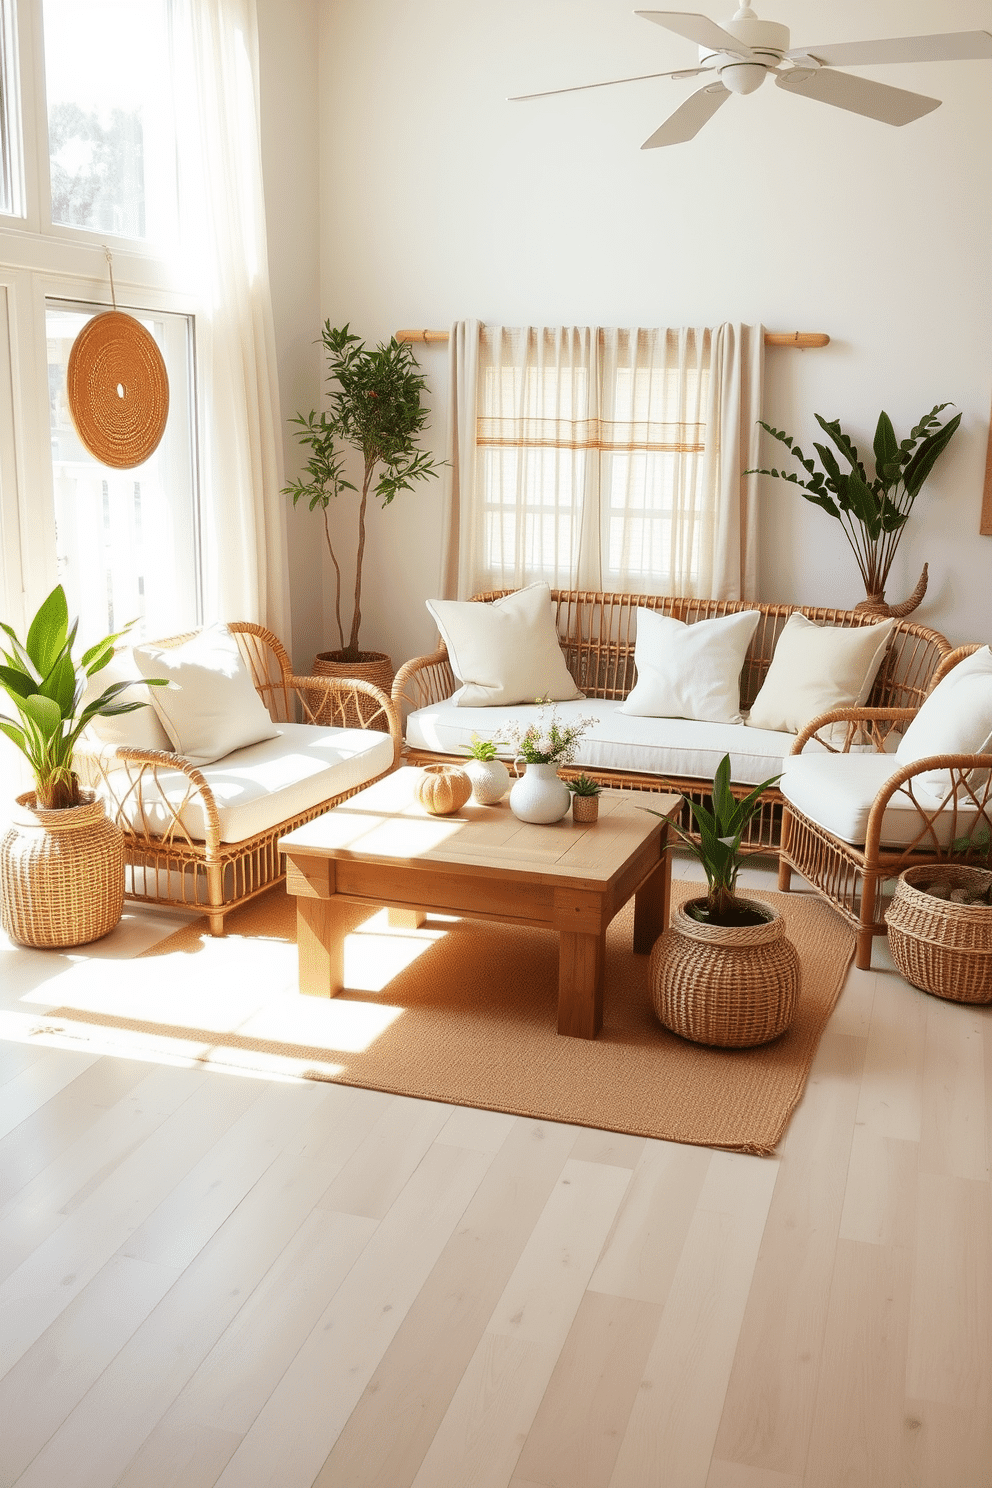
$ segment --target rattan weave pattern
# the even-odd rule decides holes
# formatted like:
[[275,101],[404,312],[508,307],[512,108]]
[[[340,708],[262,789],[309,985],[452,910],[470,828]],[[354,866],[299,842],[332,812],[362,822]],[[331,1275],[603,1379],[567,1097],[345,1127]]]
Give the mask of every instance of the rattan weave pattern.
[[0,843],[0,908],[3,928],[13,941],[30,947],[54,949],[86,944],[107,934],[119,922],[123,907],[125,877],[123,832],[107,817],[103,800],[85,791],[83,804],[58,811],[35,807],[34,791],[18,796],[11,824]]
[[992,882],[992,872],[977,868],[946,863],[909,868],[900,875],[887,917],[889,948],[899,972],[913,985],[936,996],[961,1003],[982,1004],[992,1003],[992,907],[941,900],[926,892],[928,886],[941,880],[954,888],[986,889]]
[[[737,927],[700,924],[680,905],[673,913],[670,926],[655,943],[650,959],[649,978],[656,1015],[667,1028],[690,1040],[712,1046],[732,1048],[752,1047],[769,1042],[785,1031],[795,1014],[801,982],[799,953],[785,935],[785,920],[778,914],[758,925]],[[741,902],[767,914],[769,906],[745,899]]]
[[82,329],[71,347],[67,369],[67,397],[75,428],[86,449],[99,461],[114,468],[132,468],[146,461],[158,446],[166,426],[169,408],[169,383],[164,361],[154,338],[136,318],[114,309],[94,316]]

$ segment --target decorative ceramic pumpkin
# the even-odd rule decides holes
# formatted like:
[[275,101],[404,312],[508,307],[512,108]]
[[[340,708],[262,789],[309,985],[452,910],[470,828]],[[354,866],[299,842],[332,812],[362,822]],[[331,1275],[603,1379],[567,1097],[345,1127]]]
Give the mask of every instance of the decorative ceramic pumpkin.
[[422,777],[417,786],[416,793],[419,801],[430,814],[441,816],[451,814],[463,807],[472,794],[472,783],[468,775],[459,767],[447,763],[424,766]]

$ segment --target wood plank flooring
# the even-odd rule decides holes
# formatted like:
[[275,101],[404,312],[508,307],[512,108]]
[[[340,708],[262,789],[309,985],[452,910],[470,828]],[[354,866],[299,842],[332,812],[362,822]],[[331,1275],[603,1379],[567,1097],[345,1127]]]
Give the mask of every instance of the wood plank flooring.
[[[992,1010],[955,1007],[908,988],[877,943],[871,972],[852,971],[819,1049],[808,1088],[776,1157],[766,1160],[315,1083],[270,1081],[0,1041],[0,1488],[682,1488],[992,1488]],[[0,946],[1,1009],[28,1015],[68,961]],[[88,957],[131,955],[174,927],[174,920],[145,912]]]

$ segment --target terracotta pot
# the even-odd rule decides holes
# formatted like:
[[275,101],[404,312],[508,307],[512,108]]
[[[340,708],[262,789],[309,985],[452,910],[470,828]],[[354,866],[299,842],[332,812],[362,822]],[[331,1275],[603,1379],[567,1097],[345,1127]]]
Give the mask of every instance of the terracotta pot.
[[10,827],[0,842],[0,914],[5,932],[19,944],[39,948],[65,948],[85,944],[106,935],[119,922],[123,908],[125,876],[123,833],[106,816],[104,801],[91,791],[83,791],[83,804],[58,811],[36,807],[34,791],[19,796]]
[[[312,675],[345,679],[355,679],[371,683],[389,695],[395,673],[391,660],[384,652],[361,652],[358,662],[345,661],[340,650],[317,653],[312,666]],[[380,713],[376,718],[376,704],[372,698],[360,697],[355,707],[346,711],[344,726],[372,729],[388,733],[388,723]],[[329,708],[320,711],[318,694],[309,694],[308,705],[315,710],[315,723],[341,724],[341,717]]]
[[791,1023],[798,1000],[801,973],[798,952],[785,935],[785,924],[780,914],[762,901],[742,900],[743,904],[766,916],[760,924],[733,928],[695,921],[684,905],[674,911],[671,926],[660,936],[651,953],[649,978],[655,1010],[660,1021],[679,1036],[703,1044],[732,1048],[757,1046],[779,1036]]
[[465,770],[450,764],[436,764],[423,767],[423,774],[416,787],[417,799],[429,813],[441,816],[453,814],[464,806],[472,794],[472,783]]

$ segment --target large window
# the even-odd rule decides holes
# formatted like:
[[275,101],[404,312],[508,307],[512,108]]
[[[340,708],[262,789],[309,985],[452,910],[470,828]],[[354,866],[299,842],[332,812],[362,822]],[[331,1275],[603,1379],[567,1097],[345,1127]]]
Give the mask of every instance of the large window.
[[[56,580],[63,582],[85,638],[137,621],[136,633],[157,636],[188,627],[200,618],[200,598],[192,300],[175,288],[176,156],[170,55],[171,0],[0,0],[0,289],[6,314],[0,327],[0,357],[9,356],[15,392],[7,407],[0,384],[0,420],[10,424],[10,458],[0,461],[0,532],[4,561],[0,571],[0,614],[19,620],[18,607],[33,606]],[[162,443],[143,466],[122,472],[96,463],[78,439],[67,407],[65,371],[71,344],[91,316],[111,307],[113,293],[105,250],[112,254],[117,307],[136,316],[157,339],[171,383],[169,420]]]
[[66,368],[72,343],[93,312],[93,308],[48,302],[47,333],[57,570],[83,634],[109,633],[134,620],[134,639],[161,637],[179,619],[198,613],[197,576],[198,572],[190,409],[191,326],[187,317],[167,314],[140,318],[163,352],[170,383],[170,416],[163,439],[148,460],[134,469],[119,470],[100,465],[87,451],[76,434],[66,400]]

